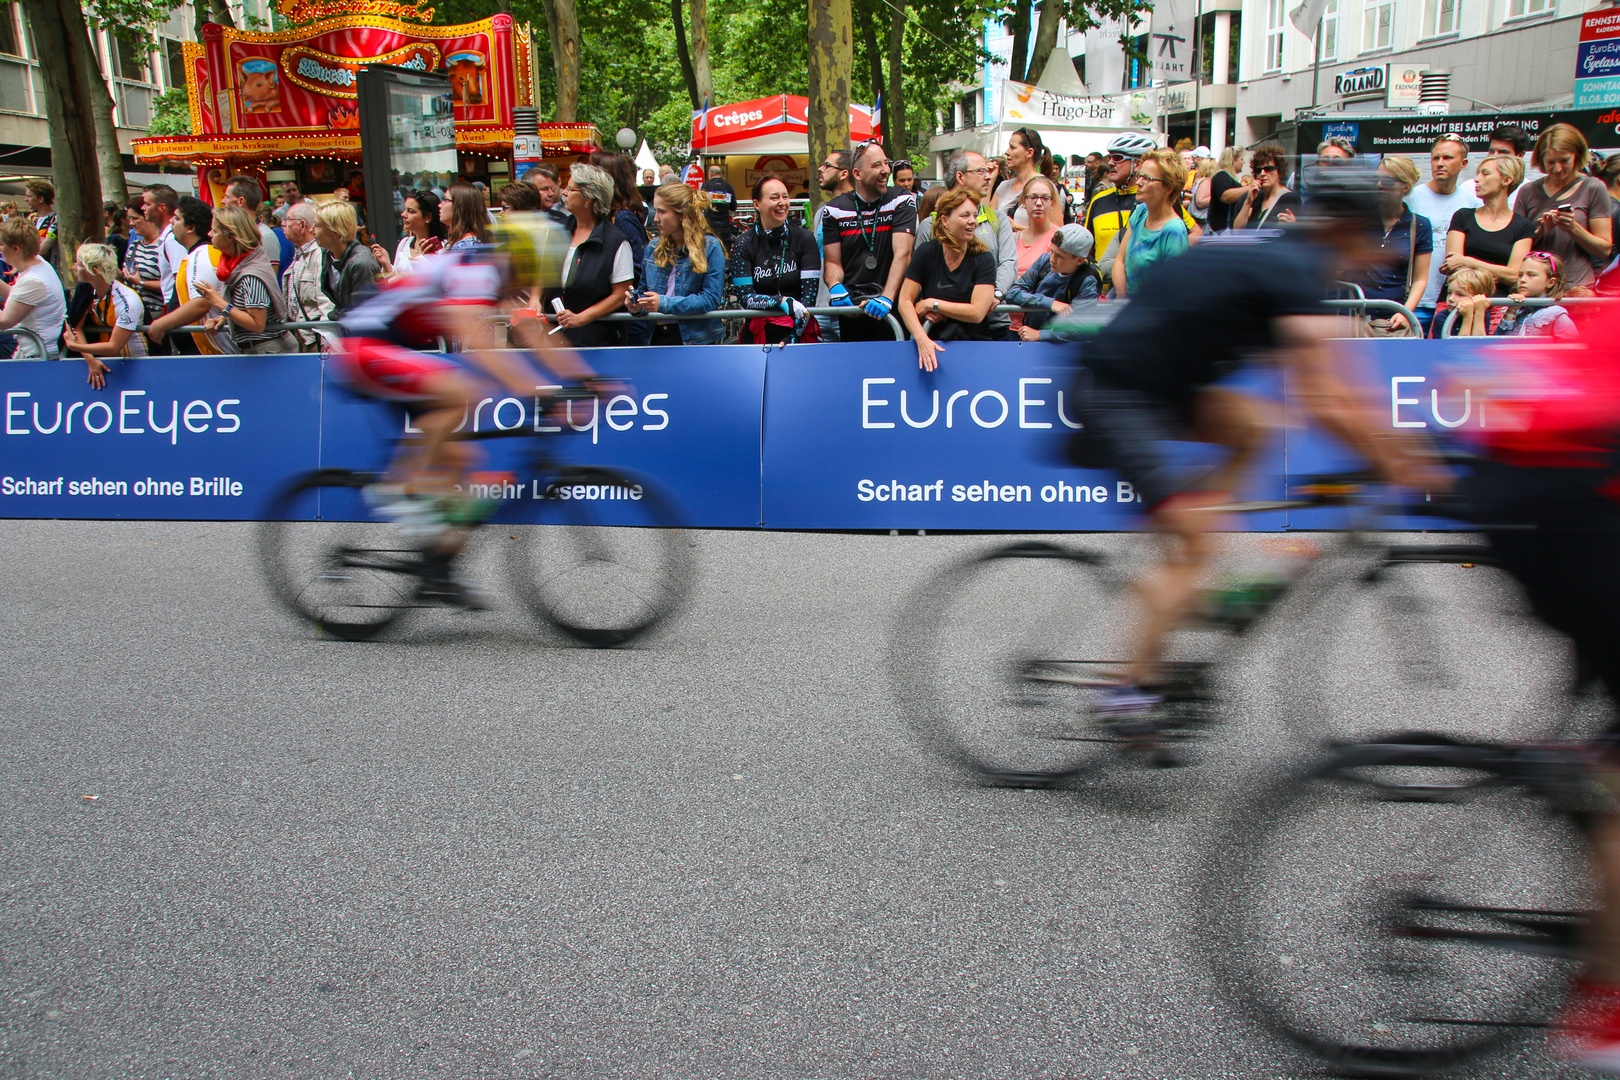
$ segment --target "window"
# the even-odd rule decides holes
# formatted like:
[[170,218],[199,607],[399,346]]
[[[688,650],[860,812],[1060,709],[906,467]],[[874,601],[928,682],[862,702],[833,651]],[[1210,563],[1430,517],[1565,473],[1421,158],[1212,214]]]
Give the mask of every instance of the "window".
[[1324,61],[1335,60],[1339,57],[1339,0],[1329,0],[1324,12],[1320,30],[1321,38],[1321,56]]
[[18,24],[17,4],[12,3],[0,4],[0,53],[16,56],[24,55]]
[[148,81],[147,71],[149,55],[149,45],[144,42],[138,44],[132,43],[119,36],[113,35],[114,52],[116,57],[117,73],[120,77],[132,81],[144,83]]
[[962,98],[962,125],[964,129],[971,129],[977,125],[977,94],[968,94]]
[[1281,71],[1283,64],[1283,56],[1285,13],[1285,0],[1267,0],[1267,17],[1264,52],[1264,71],[1269,72]]
[[1394,0],[1368,0],[1365,12],[1363,43],[1363,52],[1392,48],[1395,5]]
[[1151,77],[1151,65],[1147,62],[1149,43],[1149,36],[1144,34],[1129,39],[1125,45],[1126,71],[1125,89],[1135,89],[1147,86]]
[[1554,6],[1553,0],[1510,0],[1508,17],[1513,18],[1540,13],[1552,10]]
[[186,68],[182,43],[172,39],[165,39],[162,44],[162,49],[165,56],[169,88],[184,88],[186,84]]
[[1454,34],[1458,32],[1460,0],[1427,0],[1424,31],[1427,36],[1441,36]]

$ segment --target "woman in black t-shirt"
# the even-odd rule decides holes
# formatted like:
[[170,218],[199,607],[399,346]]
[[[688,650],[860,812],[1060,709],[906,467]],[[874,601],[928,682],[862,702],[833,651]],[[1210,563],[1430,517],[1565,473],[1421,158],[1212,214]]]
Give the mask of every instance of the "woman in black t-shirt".
[[1481,162],[1474,182],[1477,194],[1484,204],[1480,207],[1459,209],[1452,216],[1446,238],[1446,254],[1440,270],[1448,276],[1463,268],[1477,268],[1491,273],[1496,281],[1495,296],[1506,296],[1517,282],[1520,267],[1534,240],[1535,229],[1528,219],[1513,210],[1509,201],[1524,178],[1524,165],[1521,159],[1506,155],[1494,155]]
[[917,342],[920,368],[927,371],[936,370],[942,346],[936,343],[945,340],[991,340],[993,336],[985,322],[995,303],[995,259],[975,233],[980,209],[972,193],[961,186],[944,194],[936,205],[934,238],[916,247],[901,288],[898,314]]

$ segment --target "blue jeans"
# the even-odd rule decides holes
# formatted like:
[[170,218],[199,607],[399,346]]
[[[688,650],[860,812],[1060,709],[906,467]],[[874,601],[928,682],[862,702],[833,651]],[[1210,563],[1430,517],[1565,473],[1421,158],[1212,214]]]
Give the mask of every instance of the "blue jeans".
[[1421,326],[1421,336],[1426,337],[1431,336],[1431,329],[1436,317],[1436,309],[1432,307],[1419,307],[1414,310]]

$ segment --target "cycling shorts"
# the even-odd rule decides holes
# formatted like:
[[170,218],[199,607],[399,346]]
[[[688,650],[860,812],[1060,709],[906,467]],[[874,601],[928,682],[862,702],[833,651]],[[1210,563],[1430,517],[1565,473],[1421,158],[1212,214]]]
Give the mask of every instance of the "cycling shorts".
[[406,403],[431,400],[432,396],[423,390],[423,381],[431,376],[460,369],[447,358],[418,352],[389,341],[367,337],[348,337],[341,340],[338,355],[346,381],[359,393],[384,400]]
[[1088,391],[1079,395],[1078,417],[1084,429],[1075,437],[1071,455],[1076,463],[1088,468],[1112,468],[1130,483],[1150,511],[1177,494],[1198,490],[1209,469],[1178,461],[1174,442],[1193,441],[1190,403],[1184,405],[1094,378]]

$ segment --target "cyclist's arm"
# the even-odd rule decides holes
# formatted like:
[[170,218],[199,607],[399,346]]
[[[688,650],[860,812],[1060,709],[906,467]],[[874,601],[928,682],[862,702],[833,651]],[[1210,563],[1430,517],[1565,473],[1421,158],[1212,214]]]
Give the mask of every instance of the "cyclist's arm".
[[1336,354],[1329,340],[1338,330],[1334,316],[1297,315],[1278,318],[1278,336],[1286,351],[1285,363],[1295,372],[1294,394],[1314,419],[1336,437],[1368,460],[1384,479],[1413,488],[1443,489],[1448,482],[1437,468],[1426,446],[1376,427],[1373,411],[1361,401],[1338,370]]

